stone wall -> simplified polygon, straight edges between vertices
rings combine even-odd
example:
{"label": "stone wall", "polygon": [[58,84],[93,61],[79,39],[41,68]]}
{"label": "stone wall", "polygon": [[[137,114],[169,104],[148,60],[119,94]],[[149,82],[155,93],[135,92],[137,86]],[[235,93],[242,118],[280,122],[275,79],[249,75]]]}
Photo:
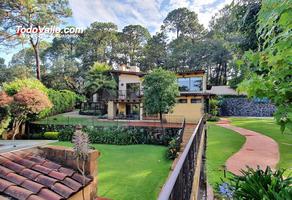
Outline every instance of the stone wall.
{"label": "stone wall", "polygon": [[220,102],[220,115],[223,116],[241,116],[262,117],[271,117],[275,111],[276,109],[274,105],[270,103],[271,102],[267,99],[258,99],[260,98],[248,99],[249,98],[243,96],[237,97],[233,97],[229,96],[231,97],[223,97],[219,98]]}

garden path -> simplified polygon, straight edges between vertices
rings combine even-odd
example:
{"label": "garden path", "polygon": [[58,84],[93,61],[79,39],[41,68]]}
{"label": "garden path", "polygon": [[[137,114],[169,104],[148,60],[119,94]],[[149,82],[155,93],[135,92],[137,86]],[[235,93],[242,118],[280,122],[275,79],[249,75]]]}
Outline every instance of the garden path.
{"label": "garden path", "polygon": [[229,158],[226,163],[227,170],[237,175],[241,175],[240,170],[245,169],[247,165],[255,170],[258,165],[261,169],[265,169],[268,165],[273,169],[275,169],[280,157],[278,145],[272,138],[268,137],[256,132],[246,129],[237,127],[231,125],[229,120],[225,119],[221,119],[217,124],[217,125],[225,128],[230,129],[244,136],[246,139],[245,143],[240,150]]}

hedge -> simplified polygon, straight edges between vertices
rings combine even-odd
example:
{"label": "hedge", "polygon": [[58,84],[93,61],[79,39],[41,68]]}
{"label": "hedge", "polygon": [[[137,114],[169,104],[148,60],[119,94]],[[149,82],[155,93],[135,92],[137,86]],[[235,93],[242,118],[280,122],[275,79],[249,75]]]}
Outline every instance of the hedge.
{"label": "hedge", "polygon": [[[98,144],[108,144],[123,145],[142,144],[146,144],[163,145],[168,147],[166,154],[167,158],[172,159],[176,158],[177,155],[180,148],[180,143],[178,143],[178,137],[182,136],[178,135],[180,128],[165,128],[165,133],[161,133],[161,129],[158,127],[135,127],[119,126],[105,127],[95,126],[97,127],[89,126],[85,126],[82,130],[88,134],[91,143]],[[35,124],[30,124],[30,133],[32,133],[31,138],[34,138],[35,133],[39,137],[39,130],[42,130],[42,132],[49,132],[54,131],[59,132],[58,137],[59,141],[71,141],[75,130],[75,126],[71,125],[57,125]]]}
{"label": "hedge", "polygon": [[71,111],[74,109],[76,102],[78,98],[78,94],[77,96],[75,93],[68,90],[65,90],[57,91],[49,88],[48,93],[49,98],[53,104],[53,107],[50,112],[50,115],[53,115],[66,112]]}

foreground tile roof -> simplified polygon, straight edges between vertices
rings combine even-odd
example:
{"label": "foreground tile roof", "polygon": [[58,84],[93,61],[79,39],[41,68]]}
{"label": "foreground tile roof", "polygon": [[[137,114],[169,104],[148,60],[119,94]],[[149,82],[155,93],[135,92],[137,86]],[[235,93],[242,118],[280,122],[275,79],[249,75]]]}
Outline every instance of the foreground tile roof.
{"label": "foreground tile roof", "polygon": [[[0,199],[2,195],[21,200],[55,200],[66,199],[82,189],[83,187],[83,176],[72,169],[66,168],[56,163],[38,156],[26,154],[18,154],[9,152],[7,153],[0,154]],[[85,177],[85,185],[88,185],[92,179]]]}

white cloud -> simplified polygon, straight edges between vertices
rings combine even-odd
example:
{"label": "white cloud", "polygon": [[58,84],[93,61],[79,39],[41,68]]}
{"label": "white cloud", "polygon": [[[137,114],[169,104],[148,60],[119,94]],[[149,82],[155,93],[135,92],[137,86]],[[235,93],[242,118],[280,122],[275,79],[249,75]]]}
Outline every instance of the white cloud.
{"label": "white cloud", "polygon": [[181,7],[186,7],[196,12],[199,20],[206,28],[212,16],[219,10],[232,1],[233,0],[81,0],[70,0],[70,5],[73,11],[73,18],[77,26],[86,27],[95,21],[112,22],[118,25],[120,29],[129,24],[139,24],[145,26],[153,33],[159,30],[161,24],[167,13],[174,9]]}

